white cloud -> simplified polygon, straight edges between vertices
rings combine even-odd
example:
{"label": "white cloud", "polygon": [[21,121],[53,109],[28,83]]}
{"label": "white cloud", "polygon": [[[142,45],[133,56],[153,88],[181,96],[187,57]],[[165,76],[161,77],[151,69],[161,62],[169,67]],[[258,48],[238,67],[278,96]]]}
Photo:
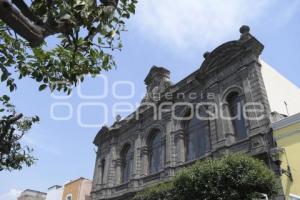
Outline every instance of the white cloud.
{"label": "white cloud", "polygon": [[183,50],[200,47],[205,48],[209,46],[218,44],[222,41],[227,40],[234,34],[239,34],[238,31],[239,27],[244,24],[250,24],[255,21],[259,21],[261,17],[265,14],[268,9],[275,5],[278,0],[261,0],[257,1],[249,0],[140,0],[138,6],[136,15],[134,18],[134,26],[147,38],[166,45],[176,50]]}
{"label": "white cloud", "polygon": [[12,189],[11,190],[6,193],[5,193],[1,195],[0,196],[0,200],[17,200],[17,199],[22,191],[23,190]]}

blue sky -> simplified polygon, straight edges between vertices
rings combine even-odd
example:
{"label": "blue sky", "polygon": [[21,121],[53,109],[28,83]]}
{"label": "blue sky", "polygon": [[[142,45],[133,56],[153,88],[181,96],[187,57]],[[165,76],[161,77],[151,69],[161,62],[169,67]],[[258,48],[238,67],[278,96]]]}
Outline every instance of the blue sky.
{"label": "blue sky", "polygon": [[[14,101],[19,111],[31,115],[38,114],[41,118],[41,122],[28,133],[23,142],[35,148],[34,155],[39,159],[35,165],[29,168],[25,168],[21,171],[7,172],[0,172],[0,200],[13,200],[19,192],[27,188],[45,191],[52,185],[64,183],[82,176],[92,179],[95,159],[95,148],[92,142],[100,127],[82,127],[78,122],[78,115],[83,124],[95,124],[99,126],[103,123],[111,124],[115,117],[112,112],[113,107],[117,103],[139,103],[145,90],[144,79],[152,65],[163,66],[171,70],[172,82],[177,82],[198,68],[203,60],[203,53],[212,50],[222,43],[239,38],[239,28],[243,23],[251,26],[251,33],[266,46],[262,58],[299,87],[300,61],[300,28],[299,24],[300,14],[300,0],[262,0],[258,1],[246,0],[230,0],[226,1],[218,0],[143,0],[138,5],[137,14],[128,23],[128,31],[123,34],[124,49],[120,52],[116,52],[115,57],[118,65],[116,69],[104,73],[107,78],[107,85],[103,78],[93,79],[88,79],[79,89],[75,89],[71,97],[66,99],[57,99],[47,91],[38,93],[38,85],[30,80],[22,80],[19,84],[18,90],[14,95]],[[130,81],[134,83],[134,95],[129,99],[116,99],[113,94],[114,85],[117,81]],[[115,92],[120,95],[130,95],[131,91],[128,84],[118,85]],[[83,95],[87,96],[104,94],[105,90],[108,94],[103,98],[94,99],[82,98]],[[68,120],[54,120],[51,116],[51,109],[55,105],[53,112],[56,117],[68,117]],[[100,105],[107,105],[108,116],[105,118],[105,111]],[[1,94],[8,91],[1,87]],[[126,115],[126,111],[120,114]]]}

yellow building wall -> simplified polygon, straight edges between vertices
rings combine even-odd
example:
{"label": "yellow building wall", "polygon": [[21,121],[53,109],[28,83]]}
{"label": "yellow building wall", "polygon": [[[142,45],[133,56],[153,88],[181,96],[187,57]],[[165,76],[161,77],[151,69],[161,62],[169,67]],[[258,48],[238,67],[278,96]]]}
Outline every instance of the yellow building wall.
{"label": "yellow building wall", "polygon": [[64,190],[62,200],[66,200],[67,197],[70,193],[72,196],[72,200],[78,200],[81,182],[82,180],[80,179],[78,180],[77,180],[65,185],[64,188]]}
{"label": "yellow building wall", "polygon": [[290,199],[289,196],[291,194],[295,195],[300,196],[300,122],[295,124],[279,129],[274,132],[274,135],[277,141],[278,146],[284,148],[286,153],[287,154],[282,154],[281,158],[282,162],[282,169],[287,169],[288,163],[289,163],[291,170],[292,175],[293,177],[293,181],[291,181],[284,173],[282,176],[282,183],[283,187],[286,197],[286,199]]}

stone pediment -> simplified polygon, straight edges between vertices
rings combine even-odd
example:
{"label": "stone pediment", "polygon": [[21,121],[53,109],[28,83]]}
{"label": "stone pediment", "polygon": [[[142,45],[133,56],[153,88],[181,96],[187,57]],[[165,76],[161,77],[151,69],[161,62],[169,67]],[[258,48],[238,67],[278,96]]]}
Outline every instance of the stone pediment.
{"label": "stone pediment", "polygon": [[215,69],[219,68],[228,64],[233,60],[239,57],[243,54],[251,52],[255,56],[259,57],[259,56],[263,50],[264,46],[253,36],[249,33],[250,29],[248,26],[242,26],[240,30],[241,34],[241,36],[239,40],[238,40],[227,42],[221,45],[216,48],[210,53],[208,52],[203,55],[205,59],[200,68],[200,73],[205,74],[215,70]]}

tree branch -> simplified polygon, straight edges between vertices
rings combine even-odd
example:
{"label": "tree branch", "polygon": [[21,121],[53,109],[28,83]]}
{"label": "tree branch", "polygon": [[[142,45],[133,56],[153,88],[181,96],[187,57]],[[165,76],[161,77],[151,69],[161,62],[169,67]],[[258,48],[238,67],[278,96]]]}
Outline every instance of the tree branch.
{"label": "tree branch", "polygon": [[[1,19],[16,32],[26,40],[29,42],[32,47],[36,47],[41,45],[46,37],[59,33],[65,33],[76,26],[81,26],[83,22],[79,22],[75,25],[67,22],[63,22],[59,23],[59,25],[54,27],[46,23],[41,22],[41,20],[31,12],[30,8],[27,5],[23,0],[0,0],[0,19]],[[101,0],[104,6],[110,6],[117,7],[118,0]]]}
{"label": "tree branch", "polygon": [[18,114],[8,119],[7,123],[10,125],[16,122],[22,118],[23,116],[23,114],[21,113],[19,114]]}
{"label": "tree branch", "polygon": [[19,120],[23,117],[23,114],[21,113],[10,117],[5,121],[2,122],[2,126],[0,130],[1,131],[0,134],[0,142],[3,142],[3,140],[8,133],[11,125],[18,121]]}
{"label": "tree branch", "polygon": [[28,18],[22,14],[18,8],[12,4],[12,2],[8,0],[0,0],[0,17],[3,21],[20,35],[28,41],[29,41],[32,46],[34,47],[39,45],[43,42],[44,38],[43,32],[45,31],[44,29],[37,25]]}
{"label": "tree branch", "polygon": [[23,0],[12,0],[12,3],[16,5],[18,9],[22,12],[22,14],[32,21],[38,23],[42,23],[40,19],[36,16],[35,16],[27,5]]}

